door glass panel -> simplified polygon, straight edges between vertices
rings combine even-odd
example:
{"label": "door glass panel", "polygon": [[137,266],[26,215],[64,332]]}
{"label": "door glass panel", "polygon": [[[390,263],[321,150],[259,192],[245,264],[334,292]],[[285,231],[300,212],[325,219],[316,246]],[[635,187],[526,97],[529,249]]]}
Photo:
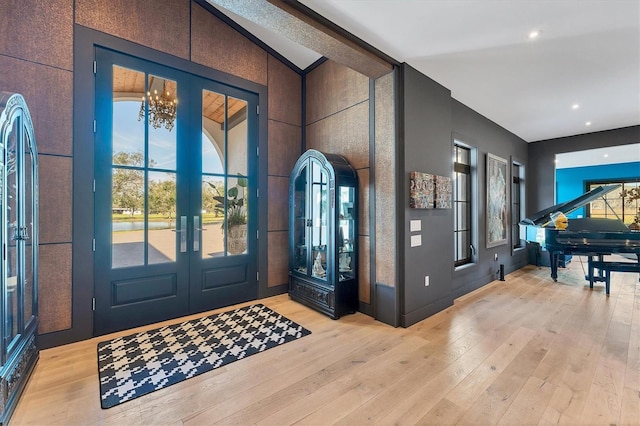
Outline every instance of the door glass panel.
{"label": "door glass panel", "polygon": [[225,214],[224,205],[224,194],[225,192],[224,181],[222,177],[209,176],[203,176],[202,181],[202,205],[201,245],[200,249],[202,258],[206,258],[220,256],[224,255],[224,218]]}
{"label": "door glass panel", "polygon": [[176,237],[182,232],[187,232],[186,229],[182,230],[181,225],[176,223],[176,174],[167,172],[148,172],[148,207],[147,211],[148,237],[148,264],[171,262],[176,261]]}
{"label": "door glass panel", "polygon": [[338,241],[337,243],[339,256],[339,263],[340,281],[348,279],[354,278],[354,272],[352,268],[354,258],[355,226],[354,208],[355,198],[355,188],[342,186],[339,189],[339,200],[338,198],[339,218]]}
{"label": "door glass panel", "polygon": [[144,245],[145,241],[144,234],[144,171],[135,169],[114,167],[112,177],[112,267],[117,268],[140,265],[144,265]]}
{"label": "door glass panel", "polygon": [[140,155],[144,159],[144,141],[145,123],[140,121],[144,116],[144,103],[141,99],[145,90],[145,75],[141,72],[113,65],[113,111],[112,140],[113,164],[126,165],[140,165]]}
{"label": "door glass panel", "polygon": [[247,118],[246,101],[226,97],[221,94],[203,89],[202,108],[202,224],[201,237],[203,258],[222,255],[233,255],[246,253],[247,248],[247,175]]}
{"label": "door glass panel", "polygon": [[225,168],[226,136],[225,130],[226,116],[226,97],[222,94],[207,90],[202,90],[202,175],[201,214],[201,258],[223,256],[225,252],[225,225],[226,205]]}
{"label": "door glass panel", "polygon": [[203,89],[202,134],[202,172],[206,174],[224,174],[225,137],[225,108],[226,104],[224,95]]}
{"label": "door glass panel", "polygon": [[227,144],[229,153],[228,160],[228,173],[234,175],[247,176],[247,144],[248,138],[247,115],[247,102],[242,100],[237,99],[230,97],[228,101],[228,127]]}
{"label": "door glass panel", "polygon": [[33,253],[34,248],[32,240],[34,234],[33,229],[33,195],[36,189],[33,186],[33,174],[31,154],[31,145],[28,134],[25,133],[24,175],[24,200],[25,222],[24,221],[25,232],[24,236],[25,240],[24,292],[23,300],[25,325],[26,325],[32,316],[33,278]]}
{"label": "door glass panel", "polygon": [[311,161],[311,201],[311,206],[315,206],[311,212],[311,233],[313,252],[313,259],[312,276],[326,280],[327,259],[326,252],[327,245],[328,201],[327,187],[328,181],[326,173],[317,162]]}
{"label": "door glass panel", "polygon": [[247,214],[246,197],[248,192],[247,179],[243,177],[228,177],[226,221],[227,227],[227,254],[234,255],[245,253],[247,249]]}
{"label": "door glass panel", "polygon": [[5,334],[5,340],[4,344],[8,346],[17,333],[17,325],[18,317],[17,303],[18,291],[17,286],[19,273],[18,254],[19,222],[18,224],[19,211],[18,203],[20,195],[17,185],[18,164],[17,160],[18,136],[21,120],[18,119],[13,122],[13,127],[8,136],[8,140],[6,156],[7,178],[7,236],[7,257],[6,262],[7,292]]}
{"label": "door glass panel", "polygon": [[305,203],[307,183],[307,166],[301,168],[299,176],[296,177],[294,185],[293,206],[294,217],[293,232],[293,237],[295,248],[293,270],[307,275],[308,269],[307,242],[307,215]]}
{"label": "door glass panel", "polygon": [[175,125],[175,121],[177,110],[177,82],[150,75],[148,76],[148,90],[147,94],[149,118],[148,137],[149,167],[170,170],[176,170],[176,132],[172,131]]}

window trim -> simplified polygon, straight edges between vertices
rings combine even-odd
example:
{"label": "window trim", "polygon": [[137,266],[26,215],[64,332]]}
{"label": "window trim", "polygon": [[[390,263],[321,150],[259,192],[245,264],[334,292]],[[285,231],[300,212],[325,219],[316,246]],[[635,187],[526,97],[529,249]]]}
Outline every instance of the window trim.
{"label": "window trim", "polygon": [[[640,185],[640,176],[636,177],[632,177],[612,179],[606,179],[588,180],[584,182],[585,187],[584,191],[587,192],[590,186],[605,185],[612,185],[621,184],[620,190],[610,194],[618,194],[622,192],[625,187],[625,184],[631,184],[635,183]],[[592,217],[591,212],[591,202],[585,206],[585,217]],[[625,218],[624,201],[623,206],[622,213],[619,219],[625,224]],[[615,215],[613,213],[609,213],[609,210],[605,210],[605,217],[611,217],[615,218]],[[604,196],[606,198],[608,194]],[[635,217],[635,214],[632,216]]]}
{"label": "window trim", "polygon": [[[453,173],[454,177],[453,181],[454,189],[453,193],[454,221],[453,237],[454,239],[454,270],[465,268],[476,263],[478,254],[477,227],[477,219],[474,214],[477,210],[477,178],[476,174],[477,166],[477,152],[476,148],[464,142],[459,138],[454,137],[452,145],[453,161]],[[457,202],[456,193],[457,195],[455,173],[465,173],[468,177],[468,196],[465,202],[469,204],[468,215],[468,221],[469,227],[467,231],[470,244],[468,251],[468,257],[460,260],[457,259],[458,248],[457,241],[457,235],[459,231],[456,227],[457,221],[456,206]],[[469,164],[456,163],[456,148],[459,147],[467,150],[469,154]]]}
{"label": "window trim", "polygon": [[[526,240],[525,229],[519,225],[519,221],[526,216],[526,195],[526,168],[523,162],[511,156],[510,161],[511,165],[512,187],[510,193],[511,215],[510,214],[511,237],[510,245],[512,254],[526,248],[525,241]],[[514,223],[514,214],[516,203],[514,202],[515,196],[515,192],[514,188],[517,183],[519,196],[518,211],[518,219],[517,223]],[[514,166],[518,167],[518,176],[514,176]],[[521,245],[516,246],[515,244],[516,236]],[[518,226],[518,233],[514,232]]]}

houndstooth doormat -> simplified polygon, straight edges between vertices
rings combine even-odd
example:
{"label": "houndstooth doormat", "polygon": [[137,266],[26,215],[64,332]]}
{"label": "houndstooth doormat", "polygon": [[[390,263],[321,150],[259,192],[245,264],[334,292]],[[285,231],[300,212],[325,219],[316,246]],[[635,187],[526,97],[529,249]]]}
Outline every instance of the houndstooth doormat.
{"label": "houndstooth doormat", "polygon": [[239,309],[110,340],[98,343],[98,365],[102,408],[108,408],[171,385],[235,361],[308,335],[310,331],[261,304],[257,304]]}

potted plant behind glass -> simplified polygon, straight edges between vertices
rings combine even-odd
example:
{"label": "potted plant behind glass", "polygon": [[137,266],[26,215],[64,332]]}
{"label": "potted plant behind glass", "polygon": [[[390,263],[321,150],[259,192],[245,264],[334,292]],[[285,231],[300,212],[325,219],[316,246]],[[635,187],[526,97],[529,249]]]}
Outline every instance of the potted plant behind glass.
{"label": "potted plant behind glass", "polygon": [[[626,198],[626,203],[631,205],[635,201],[640,200],[640,187],[637,187],[626,190],[622,190],[624,191],[619,195],[624,201]],[[639,206],[632,222],[628,226],[630,230],[640,231],[640,208]]]}
{"label": "potted plant behind glass", "polygon": [[215,207],[219,212],[224,212],[225,204],[225,199],[227,207],[225,221],[221,224],[223,230],[227,226],[227,251],[231,254],[240,254],[246,251],[247,245],[247,214],[245,200],[245,193],[247,185],[247,177],[239,177],[235,186],[228,188],[226,197],[220,194],[218,188],[211,183],[208,183],[218,195],[213,196],[214,200],[218,203]]}

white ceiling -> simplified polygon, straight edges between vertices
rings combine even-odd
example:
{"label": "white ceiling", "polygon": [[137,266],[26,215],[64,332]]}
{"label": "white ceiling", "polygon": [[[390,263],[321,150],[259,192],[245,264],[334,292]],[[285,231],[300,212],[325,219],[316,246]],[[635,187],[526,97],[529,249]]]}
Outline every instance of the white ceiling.
{"label": "white ceiling", "polygon": [[[405,62],[451,90],[454,98],[529,142],[640,124],[640,0],[299,0],[303,4],[400,62]],[[233,19],[302,69],[314,62],[319,55],[281,36],[223,10]],[[534,29],[543,31],[537,39],[530,40],[527,35]],[[576,102],[581,107],[571,109]]]}
{"label": "white ceiling", "polygon": [[[556,164],[555,169],[562,169],[598,165],[627,163],[636,162],[640,162],[640,144],[631,144],[604,148],[600,148],[568,153],[556,154],[555,159]],[[638,169],[638,174],[640,177],[640,169]]]}

